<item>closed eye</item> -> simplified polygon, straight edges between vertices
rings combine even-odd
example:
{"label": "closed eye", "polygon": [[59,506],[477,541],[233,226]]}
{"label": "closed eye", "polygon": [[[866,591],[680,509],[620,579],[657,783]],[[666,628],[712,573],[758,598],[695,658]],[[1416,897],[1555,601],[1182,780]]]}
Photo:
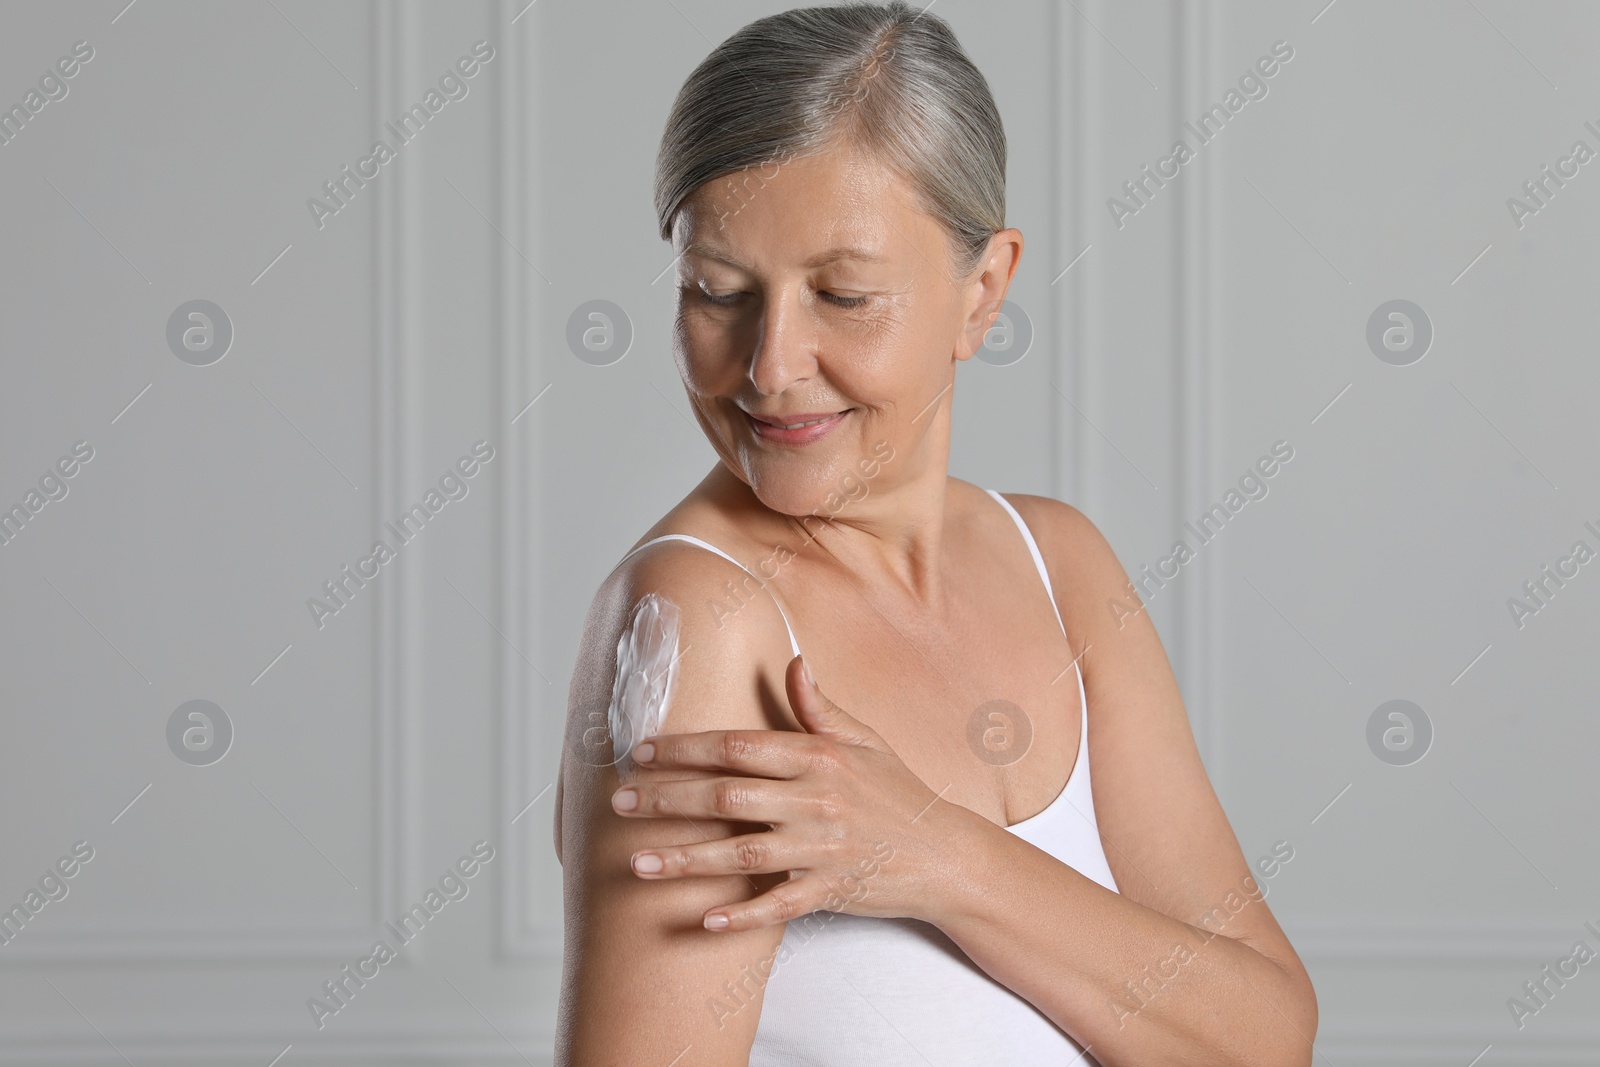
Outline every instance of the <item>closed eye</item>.
{"label": "closed eye", "polygon": [[[732,306],[742,297],[748,295],[742,291],[735,291],[717,296],[702,288],[696,288],[695,291],[702,302],[715,306],[722,307]],[[845,297],[826,291],[819,290],[818,295],[835,306],[843,308],[852,308],[860,306],[868,300],[867,296]]]}

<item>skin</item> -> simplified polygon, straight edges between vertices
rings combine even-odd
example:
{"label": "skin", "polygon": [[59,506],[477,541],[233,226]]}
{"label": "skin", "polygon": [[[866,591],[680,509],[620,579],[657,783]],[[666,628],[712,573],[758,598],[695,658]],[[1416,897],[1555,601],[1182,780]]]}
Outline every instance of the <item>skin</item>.
{"label": "skin", "polygon": [[[726,1020],[707,1010],[726,982],[775,950],[787,920],[819,907],[863,915],[914,917],[940,927],[989,975],[1035,1005],[1104,1065],[1310,1064],[1317,1002],[1304,968],[1263,901],[1215,916],[1252,874],[1204,771],[1168,660],[1145,611],[1119,623],[1105,604],[1127,601],[1127,576],[1100,532],[1078,510],[1050,498],[1006,493],[1038,539],[1068,636],[1063,636],[1016,525],[985,492],[947,473],[954,369],[979,348],[1021,258],[1021,232],[998,230],[972,273],[956,275],[951,242],[901,178],[849,143],[701,188],[684,204],[672,234],[680,271],[674,352],[692,408],[720,462],[641,542],[666,531],[701,536],[768,578],[765,590],[730,599],[724,583],[747,577],[720,557],[679,541],[639,551],[608,577],[590,610],[573,682],[554,833],[564,868],[567,932],[556,1063],[746,1064],[761,998]],[[640,774],[624,784],[584,730],[607,705],[617,637],[633,602],[652,590],[684,606],[679,688],[658,737],[633,750]],[[1075,660],[1088,696],[1094,803],[1109,865],[1121,892],[1109,891],[1002,827],[1036,814],[1060,793],[1080,741]],[[972,711],[995,698],[1018,704],[1034,729],[1026,756],[1002,767],[976,757],[965,741]],[[801,448],[759,441],[740,407],[776,416],[854,409],[826,439]],[[1196,950],[1140,1011],[1126,988],[1184,943]],[[794,658],[773,598],[782,604],[807,655]],[[818,261],[840,246],[859,248],[879,259]],[[843,888],[865,863],[875,867],[865,894]]]}

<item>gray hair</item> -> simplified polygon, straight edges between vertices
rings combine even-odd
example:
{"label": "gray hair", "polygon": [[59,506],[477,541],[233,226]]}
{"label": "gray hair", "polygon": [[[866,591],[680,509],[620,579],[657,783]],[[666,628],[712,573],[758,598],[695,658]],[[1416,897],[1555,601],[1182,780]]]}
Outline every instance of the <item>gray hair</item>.
{"label": "gray hair", "polygon": [[1001,119],[986,80],[968,58],[947,23],[900,0],[888,3],[799,8],[756,19],[719,44],[688,77],[674,101],[657,155],[654,198],[661,238],[670,240],[673,222],[682,202],[707,181],[758,166],[769,181],[782,162],[852,142],[899,174],[951,239],[957,276],[971,274],[995,232],[1004,228],[1006,142]]}

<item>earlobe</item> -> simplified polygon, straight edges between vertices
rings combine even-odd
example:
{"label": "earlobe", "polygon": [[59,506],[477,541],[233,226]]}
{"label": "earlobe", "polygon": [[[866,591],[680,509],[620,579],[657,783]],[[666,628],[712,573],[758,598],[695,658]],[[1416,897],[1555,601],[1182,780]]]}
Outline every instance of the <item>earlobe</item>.
{"label": "earlobe", "polygon": [[989,330],[993,328],[1003,307],[1003,301],[987,301],[974,311],[968,333],[962,346],[964,354],[958,353],[958,359],[971,359],[983,346]]}
{"label": "earlobe", "polygon": [[969,326],[959,335],[952,354],[956,361],[966,361],[972,358],[982,343],[983,331],[974,324]]}
{"label": "earlobe", "polygon": [[[976,308],[969,317],[952,353],[954,359],[958,361],[969,361],[983,345],[983,340],[993,323],[993,313]],[[998,306],[993,311],[998,312]]]}

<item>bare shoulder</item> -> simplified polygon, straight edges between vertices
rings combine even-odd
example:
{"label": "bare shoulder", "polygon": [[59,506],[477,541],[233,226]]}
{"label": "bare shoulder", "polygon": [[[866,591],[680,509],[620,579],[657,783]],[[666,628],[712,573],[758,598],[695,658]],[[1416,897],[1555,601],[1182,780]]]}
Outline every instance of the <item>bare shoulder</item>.
{"label": "bare shoulder", "polygon": [[[660,732],[798,728],[788,709],[783,680],[790,649],[782,618],[770,596],[737,566],[701,547],[675,540],[649,546],[626,560],[601,583],[588,614],[569,693],[555,831],[563,874],[565,949],[556,1063],[669,1061],[691,1043],[701,1064],[744,1064],[754,1035],[761,998],[729,1001],[723,982],[737,980],[744,965],[775,953],[784,925],[730,934],[703,930],[701,916],[714,906],[753,898],[787,879],[784,874],[645,880],[631,870],[632,853],[651,846],[688,844],[766,831],[766,826],[718,820],[625,817],[612,810],[611,797],[620,784],[610,732],[609,708],[617,673],[619,641],[626,639],[637,606],[650,600],[674,612],[670,651],[677,674],[662,714]],[[662,781],[697,777],[692,773],[636,768],[629,763],[629,780]],[[729,582],[737,589],[750,582],[744,601],[729,598]]]}
{"label": "bare shoulder", "polygon": [[[1046,496],[1005,494],[1030,527],[1046,561],[1059,611],[1080,644],[1090,729],[1093,801],[1108,863],[1123,895],[1178,919],[1245,942],[1309,987],[1309,980],[1299,958],[1271,912],[1207,774],[1169,658],[1137,591],[1104,535],[1079,509]],[[1258,869],[1269,876],[1293,855],[1292,842],[1278,842],[1272,850],[1275,860]]]}
{"label": "bare shoulder", "polygon": [[774,601],[755,577],[707,549],[677,539],[649,546],[623,561],[600,585],[591,604],[581,640],[568,711],[585,713],[575,725],[591,726],[590,713],[609,706],[618,643],[638,606],[650,596],[675,608],[679,646],[677,667],[688,684],[713,684],[726,690],[713,702],[674,701],[670,711],[672,728],[678,732],[722,728],[780,728],[784,718],[758,712],[759,701],[738,699],[758,696],[775,682],[777,696],[783,696],[783,673],[790,657],[786,626]]}
{"label": "bare shoulder", "polygon": [[[1107,732],[1106,716],[1096,712],[1107,701],[1096,698],[1096,690],[1122,690],[1118,678],[1171,679],[1172,674],[1166,653],[1131,580],[1109,541],[1094,522],[1078,508],[1047,495],[1003,494],[1027,524],[1044,560],[1056,604],[1071,643],[1081,660],[1093,739]],[[1162,698],[1182,711],[1175,680]],[[1130,635],[1130,623],[1137,632]]]}
{"label": "bare shoulder", "polygon": [[1042,554],[1063,619],[1075,634],[1095,627],[1085,608],[1093,604],[1104,612],[1107,597],[1129,598],[1129,579],[1110,543],[1088,516],[1074,506],[1049,496],[1018,493],[1001,493],[1027,524]]}

